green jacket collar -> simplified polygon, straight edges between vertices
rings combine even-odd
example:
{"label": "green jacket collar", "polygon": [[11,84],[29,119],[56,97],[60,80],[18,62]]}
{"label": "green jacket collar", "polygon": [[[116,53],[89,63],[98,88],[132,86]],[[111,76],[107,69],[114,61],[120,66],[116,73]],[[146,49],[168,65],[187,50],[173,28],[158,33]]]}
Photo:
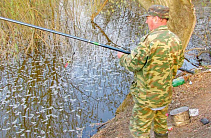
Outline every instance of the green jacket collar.
{"label": "green jacket collar", "polygon": [[168,27],[165,25],[161,26],[159,26],[159,27],[155,29],[150,32],[151,33],[162,30],[168,30]]}

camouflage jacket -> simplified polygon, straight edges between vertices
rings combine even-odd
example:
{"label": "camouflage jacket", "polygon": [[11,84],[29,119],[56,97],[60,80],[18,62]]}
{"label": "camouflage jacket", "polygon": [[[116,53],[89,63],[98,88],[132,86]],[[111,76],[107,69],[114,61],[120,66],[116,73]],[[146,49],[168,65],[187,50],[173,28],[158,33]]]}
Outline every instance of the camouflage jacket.
{"label": "camouflage jacket", "polygon": [[182,66],[184,58],[184,53],[182,45],[180,40],[175,34],[168,30],[167,26],[160,26],[159,28],[155,29],[150,32],[146,36],[142,37],[140,42],[137,47],[133,50],[132,50],[130,55],[124,54],[120,59],[120,65],[124,67],[128,70],[134,73],[134,81],[131,86],[130,89],[132,95],[135,103],[141,106],[152,108],[156,108],[168,105],[171,101],[172,97],[172,81],[176,74],[178,69]]}

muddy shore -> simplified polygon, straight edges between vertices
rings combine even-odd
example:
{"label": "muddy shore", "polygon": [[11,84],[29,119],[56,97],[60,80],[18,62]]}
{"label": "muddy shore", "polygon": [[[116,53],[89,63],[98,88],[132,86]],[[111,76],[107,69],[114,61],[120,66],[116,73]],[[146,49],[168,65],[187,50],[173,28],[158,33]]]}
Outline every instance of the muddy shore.
{"label": "muddy shore", "polygon": [[[203,118],[206,118],[211,121],[211,103],[210,105],[211,97],[211,73],[210,69],[203,68],[202,70],[195,70],[196,73],[193,75],[189,75],[186,79],[186,83],[180,86],[173,88],[174,92],[173,93],[173,100],[169,108],[169,112],[174,109],[185,106],[187,106],[191,109],[199,109],[199,115],[190,118],[191,122],[186,125],[180,126],[175,126],[172,121],[172,117],[169,115],[168,121],[168,125],[173,128],[169,133],[169,138],[185,138],[189,137],[200,138],[207,138],[211,137],[211,122],[205,125],[199,121]],[[131,115],[133,104],[129,104],[124,111],[118,114],[112,119],[98,127],[100,128],[99,132],[91,138],[132,138],[128,128],[129,124],[129,120]],[[153,137],[153,132],[150,136]]]}

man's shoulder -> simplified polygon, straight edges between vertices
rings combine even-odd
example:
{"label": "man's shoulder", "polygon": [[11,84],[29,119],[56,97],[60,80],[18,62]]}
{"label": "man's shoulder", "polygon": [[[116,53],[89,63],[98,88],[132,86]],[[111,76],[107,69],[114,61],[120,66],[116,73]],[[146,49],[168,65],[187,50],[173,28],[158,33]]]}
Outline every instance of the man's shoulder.
{"label": "man's shoulder", "polygon": [[169,40],[167,41],[171,40],[175,40],[175,39],[179,41],[180,41],[179,37],[171,31],[168,29],[162,29],[160,30],[154,31],[150,33],[149,34],[147,38],[147,41],[160,41],[165,42],[162,40]]}

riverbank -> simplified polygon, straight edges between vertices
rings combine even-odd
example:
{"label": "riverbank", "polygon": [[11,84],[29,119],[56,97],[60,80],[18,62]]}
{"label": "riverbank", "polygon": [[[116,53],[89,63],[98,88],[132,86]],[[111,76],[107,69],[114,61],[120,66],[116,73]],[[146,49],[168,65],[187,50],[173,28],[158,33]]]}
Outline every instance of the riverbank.
{"label": "riverbank", "polygon": [[[188,106],[190,110],[191,109],[197,109],[199,110],[199,114],[197,116],[191,117],[191,121],[189,124],[182,126],[178,127],[173,125],[173,129],[169,132],[169,138],[184,138],[191,137],[198,138],[198,137],[202,138],[206,138],[211,137],[211,123],[205,125],[200,122],[201,118],[206,118],[211,121],[211,106],[210,102],[211,98],[211,73],[210,69],[211,67],[205,67],[207,68],[202,68],[198,70],[195,70],[195,74],[193,75],[189,75],[189,73],[187,78],[186,76],[186,83],[180,86],[176,87],[173,88],[173,98],[172,103],[171,103],[169,108],[169,112],[174,109],[179,107]],[[101,127],[101,128],[98,133],[93,136],[92,138],[132,138],[132,136],[131,136],[128,128],[129,124],[129,120],[131,115],[133,104],[128,104],[130,105],[126,107],[124,111],[120,112],[112,119],[105,123],[104,122],[104,126],[98,126]],[[170,116],[169,115],[168,121],[168,125],[172,126],[172,122]],[[152,136],[153,138],[153,134],[152,132]],[[182,74],[185,75],[187,74]]]}

